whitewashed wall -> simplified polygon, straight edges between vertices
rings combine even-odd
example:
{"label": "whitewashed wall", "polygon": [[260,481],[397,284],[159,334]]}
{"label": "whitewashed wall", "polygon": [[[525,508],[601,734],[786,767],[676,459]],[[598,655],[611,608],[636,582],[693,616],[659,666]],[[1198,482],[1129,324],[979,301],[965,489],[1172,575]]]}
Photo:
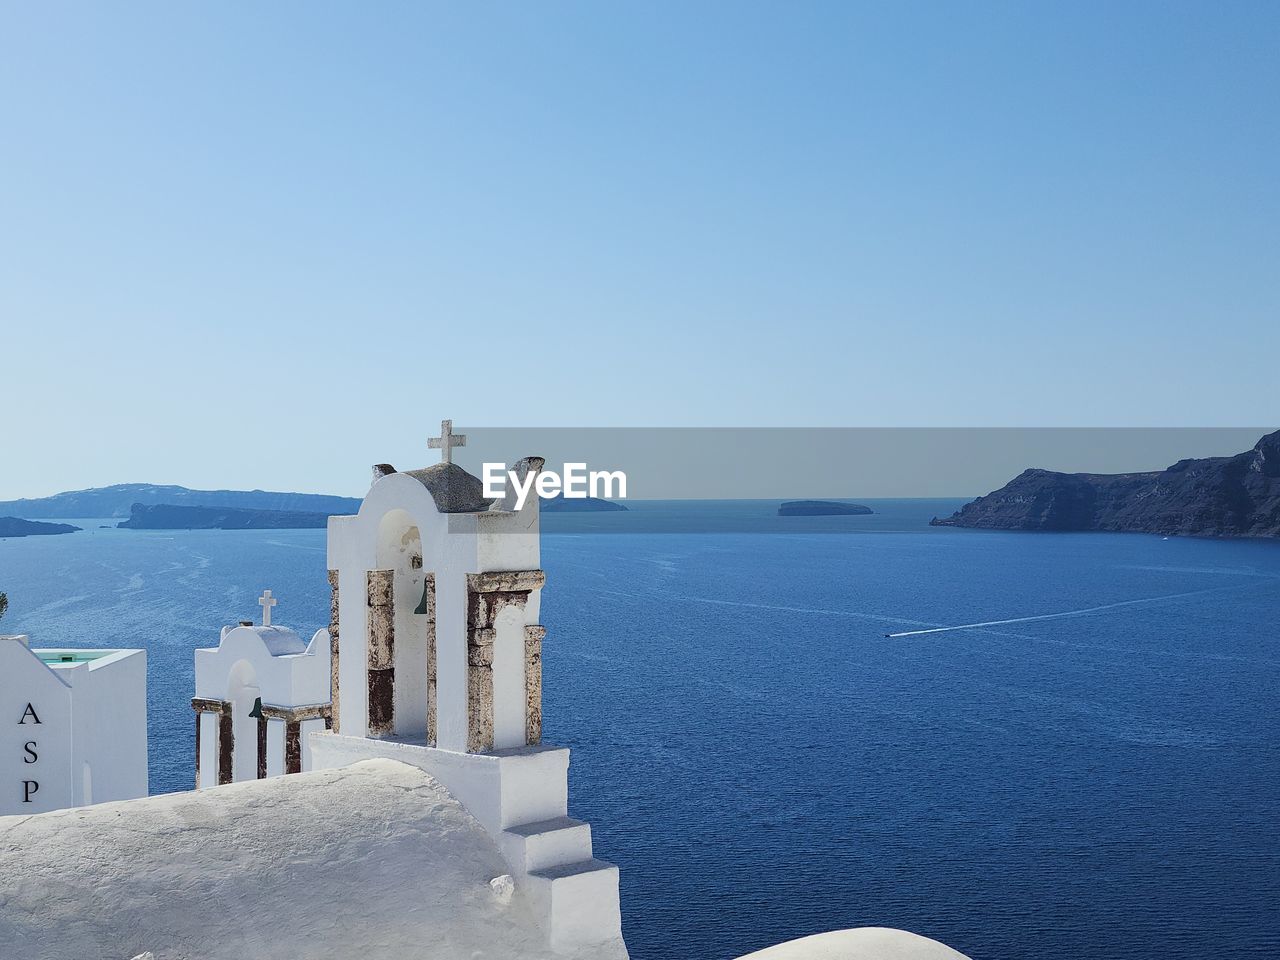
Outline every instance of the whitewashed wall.
{"label": "whitewashed wall", "polygon": [[[93,661],[50,667],[19,638],[0,638],[0,789],[0,815],[25,814],[148,795],[146,723],[146,660],[144,650],[109,651]],[[87,651],[50,650],[39,652],[81,654]]]}

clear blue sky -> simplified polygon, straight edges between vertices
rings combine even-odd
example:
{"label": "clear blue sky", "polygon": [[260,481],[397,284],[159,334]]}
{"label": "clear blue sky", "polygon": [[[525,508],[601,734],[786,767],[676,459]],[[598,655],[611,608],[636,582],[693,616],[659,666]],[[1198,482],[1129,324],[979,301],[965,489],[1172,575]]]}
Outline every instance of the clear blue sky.
{"label": "clear blue sky", "polygon": [[429,463],[425,439],[446,415],[465,425],[1229,425],[1276,421],[1280,302],[1280,3],[1031,3],[1003,3],[56,4],[3,2],[0,17],[0,352],[4,406],[0,498],[132,480],[361,493],[370,462]]}

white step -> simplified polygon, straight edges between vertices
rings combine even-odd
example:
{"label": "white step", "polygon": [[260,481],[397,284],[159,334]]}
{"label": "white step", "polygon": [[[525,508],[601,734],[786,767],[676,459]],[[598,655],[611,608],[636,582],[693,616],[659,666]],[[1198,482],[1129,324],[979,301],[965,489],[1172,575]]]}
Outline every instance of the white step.
{"label": "white step", "polygon": [[621,921],[619,901],[619,871],[615,865],[601,860],[589,859],[530,872],[526,881],[532,899],[549,934],[552,949],[561,950],[620,941],[621,935]]}
{"label": "white step", "polygon": [[543,870],[565,864],[592,860],[591,825],[566,816],[512,827],[504,831],[501,838],[502,851],[515,871],[523,873]]}

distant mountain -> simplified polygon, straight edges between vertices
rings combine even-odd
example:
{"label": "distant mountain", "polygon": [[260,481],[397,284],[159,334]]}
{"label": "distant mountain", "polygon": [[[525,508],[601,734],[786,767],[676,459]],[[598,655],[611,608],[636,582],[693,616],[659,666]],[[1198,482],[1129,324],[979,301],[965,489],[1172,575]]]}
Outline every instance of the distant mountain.
{"label": "distant mountain", "polygon": [[[226,511],[258,511],[320,515],[350,515],[358,513],[361,499],[326,495],[263,491],[199,490],[179,486],[136,483],[65,492],[47,497],[0,501],[0,516],[34,519],[63,518],[128,518],[122,525],[132,529],[154,528],[151,523],[169,522],[168,515],[144,516],[139,527],[133,521],[133,505],[151,506],[215,508],[226,513],[228,523],[234,522]],[[568,499],[557,497],[541,499],[541,509],[550,512],[599,512],[628,510],[624,504],[592,497]],[[191,519],[200,521],[193,528],[206,528],[206,518],[192,514]],[[308,521],[300,524],[282,523],[283,526],[313,525]]]}
{"label": "distant mountain", "polygon": [[[118,524],[119,528],[136,530],[177,529],[247,529],[326,528],[329,514],[303,511],[269,510],[165,504],[136,504],[131,505],[130,518]],[[567,500],[558,497],[541,499],[541,509],[553,512],[590,512],[627,510],[623,505],[595,498],[575,498]],[[359,503],[347,512],[355,514]]]}
{"label": "distant mountain", "polygon": [[177,529],[188,530],[199,529],[293,529],[326,528],[329,515],[324,513],[190,506],[133,504],[129,519],[117,525],[121,528],[138,530]]}
{"label": "distant mountain", "polygon": [[837,501],[806,500],[782,502],[778,510],[778,516],[820,516],[843,515],[869,515],[874,512],[864,505]]}
{"label": "distant mountain", "polygon": [[593,497],[577,498],[566,498],[560,495],[540,498],[540,511],[547,512],[612,512],[629,510],[626,506],[620,503]]}
{"label": "distant mountain", "polygon": [[1239,537],[1280,537],[1280,431],[1264,436],[1252,450],[1230,457],[1182,460],[1162,471],[1125,474],[1070,474],[1030,468],[1001,488],[966,505],[950,518],[932,520],[933,525],[1013,530],[1146,532],[1168,535]]}
{"label": "distant mountain", "polygon": [[44,523],[11,517],[0,517],[0,538],[66,534],[80,531],[82,528],[67,524],[49,523]]}
{"label": "distant mountain", "polygon": [[152,505],[159,504],[256,510],[302,512],[330,515],[351,515],[359,509],[360,499],[324,495],[260,491],[196,490],[174,485],[120,484],[106,487],[60,493],[49,497],[0,502],[0,515],[29,518],[78,518],[129,517],[134,504]]}

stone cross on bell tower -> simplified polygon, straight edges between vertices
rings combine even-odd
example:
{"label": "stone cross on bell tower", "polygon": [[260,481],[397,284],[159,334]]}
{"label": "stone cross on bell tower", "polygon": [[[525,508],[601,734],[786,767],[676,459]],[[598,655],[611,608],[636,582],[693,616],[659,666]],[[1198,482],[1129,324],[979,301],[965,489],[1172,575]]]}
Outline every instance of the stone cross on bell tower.
{"label": "stone cross on bell tower", "polygon": [[441,449],[441,463],[452,463],[452,448],[466,445],[466,436],[460,434],[456,435],[452,433],[452,420],[443,420],[441,424],[441,436],[428,439],[428,449]]}
{"label": "stone cross on bell tower", "polygon": [[258,604],[263,607],[263,627],[271,626],[272,608],[278,604],[278,601],[274,598],[270,589],[266,589],[258,600]]}

